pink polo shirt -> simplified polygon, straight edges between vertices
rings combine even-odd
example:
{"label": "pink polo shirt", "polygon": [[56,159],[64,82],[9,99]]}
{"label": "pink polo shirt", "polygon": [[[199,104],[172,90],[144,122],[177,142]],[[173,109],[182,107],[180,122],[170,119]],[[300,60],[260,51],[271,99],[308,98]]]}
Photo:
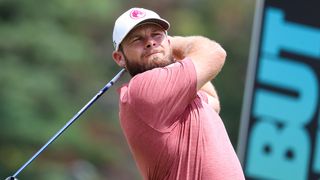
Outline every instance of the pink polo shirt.
{"label": "pink polo shirt", "polygon": [[196,74],[194,66],[191,60],[187,58],[185,60],[177,62],[164,68],[158,68],[139,74],[132,78],[128,84],[126,84],[119,89],[120,97],[120,122],[131,151],[138,167],[144,179],[165,180],[165,179],[190,180],[202,179],[215,180],[233,180],[244,179],[242,168],[230,141],[228,135],[221,119],[217,113],[208,105],[206,93],[200,91],[196,92]]}

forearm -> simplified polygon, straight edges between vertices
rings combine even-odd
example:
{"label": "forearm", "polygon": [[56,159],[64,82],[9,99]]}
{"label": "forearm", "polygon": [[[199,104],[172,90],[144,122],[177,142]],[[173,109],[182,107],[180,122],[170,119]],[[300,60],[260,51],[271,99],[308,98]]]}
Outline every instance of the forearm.
{"label": "forearm", "polygon": [[177,60],[185,59],[183,58],[188,57],[193,61],[196,70],[197,76],[197,88],[198,90],[203,87],[206,83],[216,77],[222,68],[224,64],[226,56],[226,53],[222,47],[216,42],[204,37],[200,36],[196,36],[182,37],[177,36],[175,37],[170,37],[170,41],[172,49],[173,55]]}
{"label": "forearm", "polygon": [[219,99],[216,91],[212,83],[210,81],[208,82],[203,86],[202,86],[200,90],[201,90],[205,92],[209,95],[215,98]]}
{"label": "forearm", "polygon": [[208,104],[218,113],[220,112],[221,106],[220,108],[220,103],[218,95],[212,83],[210,81],[208,82],[203,86],[202,86],[200,90],[204,91],[207,95],[208,99]]}
{"label": "forearm", "polygon": [[189,36],[185,37],[179,36],[173,36],[175,37],[170,37],[172,50],[173,50],[173,55],[179,60],[181,60],[189,56],[193,53],[197,52],[200,47],[201,44],[205,44],[209,42],[210,42],[210,40],[204,37],[200,36]]}

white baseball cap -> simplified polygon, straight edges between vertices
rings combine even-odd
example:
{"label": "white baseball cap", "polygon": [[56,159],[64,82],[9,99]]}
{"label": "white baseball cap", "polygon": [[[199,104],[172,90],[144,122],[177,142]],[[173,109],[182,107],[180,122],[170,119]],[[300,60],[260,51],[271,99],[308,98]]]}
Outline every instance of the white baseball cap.
{"label": "white baseball cap", "polygon": [[133,28],[142,23],[148,22],[155,23],[161,26],[164,30],[168,30],[170,26],[169,22],[163,19],[156,13],[150,10],[149,10],[142,8],[131,8],[120,16],[118,18],[115,22],[114,28],[113,31],[113,43],[115,50],[118,50],[119,46],[123,40],[126,36]]}

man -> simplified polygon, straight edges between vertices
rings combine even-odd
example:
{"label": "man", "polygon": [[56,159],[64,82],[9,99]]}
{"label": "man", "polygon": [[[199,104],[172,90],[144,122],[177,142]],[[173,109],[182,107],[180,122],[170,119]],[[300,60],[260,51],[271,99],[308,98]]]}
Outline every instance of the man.
{"label": "man", "polygon": [[219,116],[220,107],[218,97],[210,80],[216,77],[223,65],[226,57],[226,51],[217,43],[202,36],[182,37],[170,37],[166,34],[170,24],[154,12],[146,9],[138,8],[132,8],[124,13],[116,20],[113,33],[113,41],[115,49],[112,55],[115,62],[120,66],[125,68],[131,74],[132,78],[129,83],[123,85],[119,90],[120,97],[119,108],[120,122],[131,151],[138,167],[144,179],[155,179],[159,180],[170,179],[192,180],[197,179],[226,179],[235,180],[244,178],[241,166],[230,141],[222,121]]}

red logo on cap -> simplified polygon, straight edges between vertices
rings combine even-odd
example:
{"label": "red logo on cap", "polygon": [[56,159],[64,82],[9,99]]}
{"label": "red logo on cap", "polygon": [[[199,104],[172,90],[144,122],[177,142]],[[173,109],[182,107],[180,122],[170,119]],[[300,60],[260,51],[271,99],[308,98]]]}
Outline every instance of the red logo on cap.
{"label": "red logo on cap", "polygon": [[130,16],[132,19],[137,19],[142,18],[147,14],[143,11],[141,11],[137,9],[135,9],[131,11]]}

